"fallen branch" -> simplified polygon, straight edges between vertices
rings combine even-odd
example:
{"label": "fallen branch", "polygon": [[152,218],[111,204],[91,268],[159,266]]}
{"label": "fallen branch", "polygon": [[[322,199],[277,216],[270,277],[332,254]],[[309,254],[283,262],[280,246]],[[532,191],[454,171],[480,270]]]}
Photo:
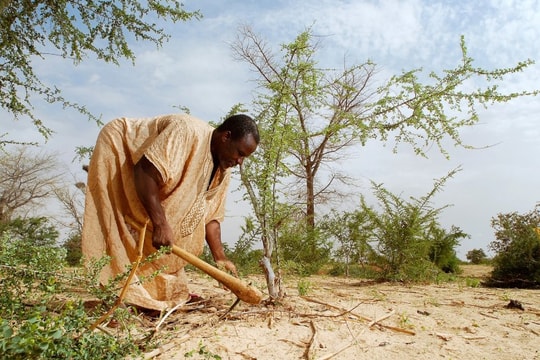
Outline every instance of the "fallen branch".
{"label": "fallen branch", "polygon": [[434,335],[439,338],[445,341],[447,341],[451,340],[452,336],[453,335],[441,333],[435,333]]}
{"label": "fallen branch", "polygon": [[[368,326],[363,329],[358,336],[355,336],[355,335],[351,333],[354,339],[354,341],[353,341],[347,345],[346,345],[337,351],[324,357],[319,359],[320,360],[326,360],[330,359],[339,354],[358,343],[358,337],[362,336],[365,333],[366,329],[367,329],[377,322],[382,320],[382,318],[371,322]],[[390,316],[388,316],[383,317],[386,318]]]}
{"label": "fallen branch", "polygon": [[368,324],[368,328],[371,328],[374,324],[382,325],[378,323],[392,316],[395,312],[393,309],[391,312],[383,316],[382,317],[372,321]]}
{"label": "fallen branch", "polygon": [[304,348],[305,344],[303,343],[299,343],[299,342],[288,339],[279,339],[277,340],[286,343],[291,344],[300,348]]}
{"label": "fallen branch", "polygon": [[486,336],[463,336],[463,339],[468,340],[481,340],[486,339]]}
{"label": "fallen branch", "polygon": [[498,317],[484,313],[485,312],[478,312],[482,315],[490,318],[496,319],[500,319]]}
{"label": "fallen branch", "polygon": [[166,313],[160,320],[156,326],[154,330],[154,334],[158,332],[160,327],[169,316],[180,307],[184,305],[185,305],[186,302],[180,302]]}
{"label": "fallen branch", "polygon": [[377,325],[396,332],[399,332],[413,336],[417,334],[414,331],[406,329],[400,328],[382,324],[377,324]]}
{"label": "fallen branch", "polygon": [[312,335],[309,342],[308,341],[308,345],[305,351],[304,350],[303,358],[306,358],[304,359],[308,360],[310,359],[310,355],[312,348],[312,347],[315,342],[316,334],[317,334],[317,330],[313,321],[310,321],[310,327],[312,331]]}
{"label": "fallen branch", "polygon": [[[336,309],[342,311],[346,314],[350,314],[364,321],[373,322],[373,319],[355,313],[350,310],[344,309],[331,304],[326,303],[319,300],[308,297],[301,297],[308,301],[316,303],[327,306],[331,308]],[[404,333],[410,335],[417,335],[414,331],[382,324],[376,322],[372,326],[376,324],[384,328],[398,332]],[[358,305],[354,307],[356,308],[358,306]]]}
{"label": "fallen branch", "polygon": [[162,346],[147,353],[143,354],[143,359],[148,360],[158,356],[166,352],[174,347],[183,343],[190,339],[192,337],[188,334],[187,334],[182,337],[183,338],[177,339],[174,340],[176,341],[165,344]]}
{"label": "fallen branch", "polygon": [[319,360],[326,360],[330,359],[334,357],[351,347],[355,345],[355,342],[353,342],[349,344],[340,349],[334,353],[328,355],[318,359]]}
{"label": "fallen branch", "polygon": [[220,321],[226,317],[239,303],[241,300],[241,299],[237,297],[237,299],[235,301],[225,313],[221,315],[218,319],[218,321]]}

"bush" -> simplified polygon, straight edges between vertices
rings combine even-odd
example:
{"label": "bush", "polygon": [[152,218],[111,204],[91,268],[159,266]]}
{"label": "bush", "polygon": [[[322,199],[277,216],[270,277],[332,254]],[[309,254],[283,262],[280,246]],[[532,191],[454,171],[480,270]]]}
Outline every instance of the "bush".
{"label": "bush", "polygon": [[488,284],[500,286],[535,287],[540,287],[540,234],[538,231],[540,224],[540,205],[538,205],[531,212],[524,214],[513,213],[505,214],[500,214],[495,218],[492,219],[492,225],[495,230],[496,240],[490,244],[491,249],[495,251],[496,255],[493,260],[493,270]]}
{"label": "bush", "polygon": [[65,308],[60,314],[52,315],[45,306],[36,306],[22,319],[18,319],[15,326],[11,325],[12,321],[0,320],[0,330],[3,335],[0,339],[0,357],[8,359],[98,359],[124,359],[126,354],[138,352],[133,342],[125,341],[120,342],[114,337],[98,332],[91,332],[85,331],[91,323],[82,304],[66,304]]}
{"label": "bush", "polygon": [[493,281],[497,282],[501,285],[523,287],[540,287],[540,240],[534,233],[529,236],[514,239],[511,244],[507,247],[505,251],[501,252],[494,257],[493,262],[494,267],[491,276]]}
{"label": "bush", "polygon": [[25,306],[25,303],[33,303],[42,299],[45,294],[50,294],[62,290],[62,284],[58,282],[57,272],[64,267],[65,250],[57,247],[30,245],[34,243],[41,243],[32,238],[22,239],[18,236],[12,238],[10,232],[5,229],[0,238],[0,279],[0,303],[1,307],[0,316],[5,317],[17,316],[18,311]]}
{"label": "bush", "polygon": [[[10,232],[5,223],[0,238],[0,359],[124,359],[127,355],[137,353],[138,349],[130,335],[120,331],[114,336],[99,331],[95,332],[87,331],[95,319],[87,313],[81,300],[69,293],[69,289],[75,286],[87,290],[93,288],[98,270],[94,271],[94,276],[84,275],[82,267],[75,274],[65,267],[66,249],[44,244],[55,243],[48,237],[35,238],[31,236],[40,236],[53,233],[44,220],[40,222],[42,229],[38,226],[25,237],[23,232]],[[27,223],[34,227],[36,222],[32,221]],[[114,292],[110,289],[109,297],[113,297]],[[15,229],[23,223],[17,222]]]}
{"label": "bush", "polygon": [[458,261],[454,249],[459,243],[459,238],[467,236],[454,226],[449,233],[439,227],[438,219],[439,215],[446,207],[436,208],[431,207],[432,197],[441,189],[447,179],[454,175],[454,171],[435,183],[433,189],[425,196],[418,198],[411,197],[409,202],[400,196],[392,193],[379,184],[372,183],[374,194],[379,203],[380,211],[368,205],[364,197],[361,198],[361,211],[365,213],[370,225],[366,227],[377,258],[376,264],[382,268],[380,275],[382,279],[402,281],[434,281],[440,270],[452,272],[458,271]]}
{"label": "bush", "polygon": [[72,233],[69,237],[62,246],[62,247],[66,249],[66,262],[71,266],[79,266],[81,262],[82,255],[81,244],[81,233]]}
{"label": "bush", "polygon": [[280,247],[278,250],[280,258],[282,259],[283,269],[290,273],[302,276],[306,276],[318,273],[322,267],[330,261],[331,251],[332,244],[325,240],[317,230],[310,229],[304,225],[295,224],[295,225],[283,230],[280,237]]}
{"label": "bush", "polygon": [[461,272],[459,265],[459,260],[454,249],[459,243],[459,239],[469,237],[460,228],[453,226],[449,232],[441,228],[434,222],[428,234],[431,240],[431,244],[429,258],[437,267],[446,273],[453,273],[457,274]]}

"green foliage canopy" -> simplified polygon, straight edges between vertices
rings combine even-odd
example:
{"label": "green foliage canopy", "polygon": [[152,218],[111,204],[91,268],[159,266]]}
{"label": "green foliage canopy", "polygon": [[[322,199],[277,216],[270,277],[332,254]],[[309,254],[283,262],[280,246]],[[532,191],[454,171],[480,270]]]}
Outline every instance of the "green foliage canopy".
{"label": "green foliage canopy", "polygon": [[332,240],[334,245],[334,257],[339,261],[345,263],[345,274],[349,276],[349,267],[353,264],[367,265],[374,260],[374,251],[369,242],[370,238],[370,233],[373,229],[367,212],[357,211],[340,213],[334,209],[331,213],[324,216],[321,222],[320,227],[325,237]]}
{"label": "green foliage canopy", "polygon": [[[394,152],[399,144],[404,143],[411,145],[416,154],[426,156],[425,149],[435,143],[442,154],[449,155],[442,142],[445,138],[452,140],[456,146],[471,147],[464,143],[459,132],[462,128],[475,125],[479,119],[478,111],[496,103],[504,103],[523,96],[537,96],[540,90],[529,91],[505,92],[499,90],[500,84],[510,75],[522,72],[535,62],[529,59],[518,62],[515,66],[490,70],[474,67],[474,60],[468,54],[464,37],[462,35],[460,44],[462,57],[459,65],[452,69],[445,69],[441,73],[429,72],[427,80],[423,80],[423,69],[413,69],[392,77],[388,82],[377,90],[379,99],[369,105],[368,116],[358,119],[366,130],[362,139],[363,143],[371,137],[378,138],[386,143],[393,135],[395,142]],[[464,85],[470,81],[478,86],[475,90]]]}
{"label": "green foliage canopy", "polygon": [[49,103],[59,103],[63,106],[74,108],[96,120],[85,107],[66,100],[56,86],[46,84],[35,74],[34,65],[36,61],[43,60],[50,56],[58,56],[71,59],[76,65],[92,54],[102,61],[118,64],[121,57],[134,61],[135,57],[129,45],[129,40],[148,41],[159,46],[169,38],[157,20],[184,21],[200,17],[199,12],[191,12],[185,11],[181,2],[174,0],[152,0],[146,1],[128,0],[84,1],[64,0],[48,1],[0,0],[0,106],[17,118],[24,116],[30,118],[41,134],[46,138],[51,135],[51,131],[33,112],[32,97],[37,96]]}
{"label": "green foliage canopy", "polygon": [[457,257],[455,249],[460,243],[460,239],[467,238],[470,236],[465,233],[457,226],[452,226],[450,230],[448,231],[440,227],[436,223],[432,223],[432,225],[428,231],[427,235],[431,240],[431,245],[429,255],[430,261],[436,265],[440,269],[447,273],[460,273],[459,264],[459,260]]}

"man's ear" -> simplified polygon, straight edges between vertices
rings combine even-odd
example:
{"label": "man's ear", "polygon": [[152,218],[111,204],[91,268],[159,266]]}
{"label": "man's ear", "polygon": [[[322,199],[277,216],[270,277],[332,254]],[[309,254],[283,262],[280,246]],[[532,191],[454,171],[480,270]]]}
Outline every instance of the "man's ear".
{"label": "man's ear", "polygon": [[231,131],[225,131],[222,136],[222,138],[223,142],[230,141],[232,136],[232,135]]}

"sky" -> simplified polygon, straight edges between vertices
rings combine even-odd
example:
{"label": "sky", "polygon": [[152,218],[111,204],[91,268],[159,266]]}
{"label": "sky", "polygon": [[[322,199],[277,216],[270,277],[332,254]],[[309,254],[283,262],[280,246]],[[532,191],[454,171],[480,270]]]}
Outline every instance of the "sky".
{"label": "sky", "polygon": [[[164,25],[172,38],[158,50],[151,44],[132,42],[137,62],[122,61],[120,66],[101,63],[90,57],[76,67],[68,60],[52,56],[35,63],[36,71],[43,80],[61,88],[65,98],[85,105],[105,122],[118,117],[146,117],[177,112],[182,105],[190,109],[191,114],[204,120],[217,122],[237,103],[251,104],[255,91],[254,74],[247,64],[235,61],[230,46],[242,25],[249,25],[275,49],[291,41],[309,26],[320,41],[318,60],[321,65],[338,68],[344,64],[360,64],[369,59],[378,65],[377,80],[383,82],[400,71],[422,68],[426,73],[456,67],[460,60],[460,35],[465,37],[469,53],[477,66],[489,69],[515,66],[518,62],[530,59],[540,61],[540,1],[434,1],[428,0],[346,1],[342,0],[294,1],[185,1],[186,10],[200,10],[204,17],[200,20]],[[358,196],[351,197],[352,205],[358,203],[361,193],[370,199],[370,181],[383,184],[387,189],[404,197],[420,197],[430,191],[434,181],[460,165],[462,169],[434,199],[434,207],[453,205],[441,212],[440,223],[448,229],[455,224],[471,237],[463,240],[457,250],[463,260],[468,250],[481,248],[491,256],[487,245],[494,240],[490,220],[499,213],[531,211],[540,198],[540,114],[540,97],[529,97],[481,110],[479,125],[461,131],[466,143],[480,148],[472,150],[447,146],[450,159],[444,158],[434,146],[427,151],[428,159],[417,157],[409,146],[400,147],[397,154],[392,153],[392,146],[374,142],[358,148],[341,166],[358,180]],[[79,178],[85,179],[79,163],[74,160],[76,146],[92,146],[100,129],[76,112],[36,102],[36,113],[56,134],[45,144],[28,120],[13,121],[9,114],[0,111],[0,133],[8,132],[12,140],[39,141],[45,151],[57,152]],[[243,216],[249,215],[249,207],[239,202],[240,194],[232,192],[227,202],[227,216],[222,230],[224,241],[233,244],[239,235]],[[540,88],[540,62],[501,83],[500,91],[532,90]]]}

